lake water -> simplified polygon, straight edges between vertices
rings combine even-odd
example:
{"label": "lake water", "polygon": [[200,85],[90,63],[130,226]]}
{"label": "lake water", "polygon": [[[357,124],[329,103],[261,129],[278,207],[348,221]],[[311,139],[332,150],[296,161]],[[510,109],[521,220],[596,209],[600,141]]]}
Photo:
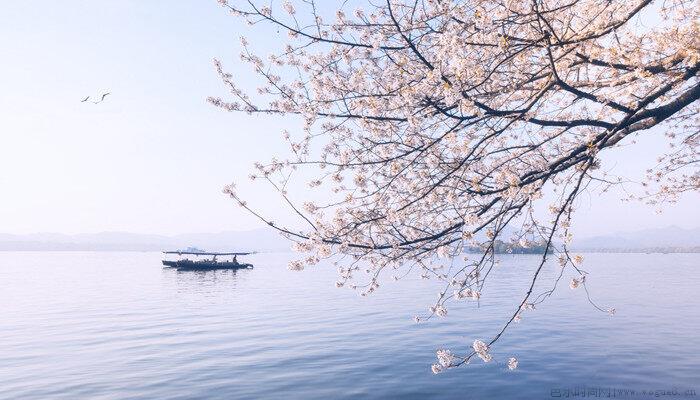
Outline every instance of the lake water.
{"label": "lake water", "polygon": [[[199,399],[341,399],[345,398],[458,399],[543,399],[572,397],[576,389],[599,390],[597,397],[588,392],[588,398],[607,398],[605,390],[617,390],[616,398],[653,398],[640,392],[656,390],[660,397],[691,398],[700,396],[700,302],[698,298],[700,254],[586,254],[585,268],[590,272],[589,287],[596,301],[618,309],[614,318],[596,310],[585,300],[585,291],[568,289],[567,279],[551,298],[510,329],[492,351],[496,363],[475,363],[434,376],[429,370],[438,348],[468,351],[475,338],[486,340],[495,333],[523,294],[537,256],[505,256],[483,292],[481,303],[468,302],[449,309],[449,316],[415,325],[411,317],[426,310],[440,289],[435,282],[412,278],[386,283],[372,296],[362,298],[349,288],[335,289],[335,267],[324,265],[298,273],[285,269],[291,254],[259,254],[248,258],[257,268],[243,271],[181,272],[160,267],[160,253],[101,252],[0,252],[0,399]],[[509,372],[502,362],[515,355],[520,361],[519,369]],[[555,273],[556,266],[547,266],[547,277]],[[661,396],[664,390],[679,396]],[[552,282],[545,277],[542,288]]]}

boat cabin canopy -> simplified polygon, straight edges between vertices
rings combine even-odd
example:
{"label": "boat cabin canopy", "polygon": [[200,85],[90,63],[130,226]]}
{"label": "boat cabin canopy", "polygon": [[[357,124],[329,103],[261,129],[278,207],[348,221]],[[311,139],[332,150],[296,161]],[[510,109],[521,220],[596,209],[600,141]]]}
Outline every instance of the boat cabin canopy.
{"label": "boat cabin canopy", "polygon": [[166,254],[189,255],[215,256],[224,256],[243,255],[247,255],[254,254],[254,252],[203,252],[181,251],[165,251],[162,253]]}

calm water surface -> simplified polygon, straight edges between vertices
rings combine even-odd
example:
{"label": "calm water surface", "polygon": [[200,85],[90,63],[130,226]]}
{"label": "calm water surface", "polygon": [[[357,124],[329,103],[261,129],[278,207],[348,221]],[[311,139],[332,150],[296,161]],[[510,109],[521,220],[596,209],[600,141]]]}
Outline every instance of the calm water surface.
{"label": "calm water surface", "polygon": [[[584,292],[562,285],[551,298],[510,330],[492,351],[496,362],[485,364],[480,362],[438,375],[429,372],[436,348],[467,349],[475,338],[488,339],[518,303],[537,258],[530,256],[506,256],[486,287],[480,304],[464,303],[450,309],[448,317],[415,325],[411,317],[426,310],[440,289],[435,282],[410,278],[397,282],[386,282],[374,296],[360,297],[350,289],[335,289],[335,268],[327,264],[301,273],[285,270],[291,254],[260,254],[249,258],[257,268],[243,271],[183,272],[161,268],[159,253],[23,252],[0,252],[0,399],[198,399],[340,399],[344,398],[461,399],[548,399],[576,388],[634,390],[638,393],[615,398],[653,398],[639,394],[643,390],[676,390],[681,396],[660,396],[664,398],[700,398],[700,319],[698,293],[700,254],[587,254],[584,267],[591,272],[589,286],[596,301],[619,310],[612,318],[588,305]],[[502,363],[511,355],[520,359],[520,369],[510,372]],[[687,389],[696,390],[698,396],[683,396]],[[551,277],[557,269],[550,265],[546,274]],[[552,280],[544,279],[540,288],[544,289]]]}

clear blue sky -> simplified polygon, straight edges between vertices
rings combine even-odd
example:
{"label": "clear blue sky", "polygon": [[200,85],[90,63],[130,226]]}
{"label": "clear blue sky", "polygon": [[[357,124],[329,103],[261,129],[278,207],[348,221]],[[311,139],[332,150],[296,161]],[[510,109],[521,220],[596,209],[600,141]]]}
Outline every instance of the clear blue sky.
{"label": "clear blue sky", "polygon": [[[273,31],[248,28],[219,7],[215,0],[172,1],[27,1],[6,2],[0,15],[0,158],[0,233],[60,232],[67,233],[114,231],[173,234],[177,233],[248,229],[260,226],[258,222],[238,209],[220,192],[223,185],[232,181],[244,182],[240,191],[263,209],[271,210],[276,221],[285,221],[277,199],[246,182],[253,161],[269,159],[274,152],[285,151],[279,133],[286,126],[292,130],[294,122],[222,112],[204,102],[207,96],[225,96],[225,90],[212,68],[211,57],[219,57],[231,72],[253,87],[249,68],[238,64],[238,37],[244,33],[258,49],[280,43]],[[584,199],[577,220],[577,231],[584,235],[671,225],[700,227],[696,193],[660,216],[644,205],[618,203],[619,194]],[[634,176],[651,164],[663,139],[651,138],[605,161],[619,172]],[[105,91],[113,93],[100,105],[79,103],[87,95],[96,96]]]}

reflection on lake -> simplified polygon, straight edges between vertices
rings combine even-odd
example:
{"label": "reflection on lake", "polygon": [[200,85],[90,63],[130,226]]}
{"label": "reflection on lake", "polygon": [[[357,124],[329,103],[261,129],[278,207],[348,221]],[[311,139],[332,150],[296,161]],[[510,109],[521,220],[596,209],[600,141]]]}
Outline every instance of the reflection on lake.
{"label": "reflection on lake", "polygon": [[[697,383],[700,319],[697,289],[700,254],[587,254],[584,268],[590,272],[589,287],[596,301],[619,310],[613,318],[597,311],[586,302],[584,291],[572,291],[564,283],[551,298],[512,327],[493,350],[495,363],[480,363],[434,375],[429,370],[436,348],[467,350],[474,338],[487,339],[499,328],[523,295],[536,256],[505,256],[487,285],[480,303],[464,302],[450,309],[448,317],[415,325],[411,316],[424,311],[442,287],[433,282],[410,278],[396,283],[386,281],[375,295],[365,298],[346,288],[335,289],[335,268],[327,264],[301,273],[285,270],[291,254],[259,254],[249,258],[257,267],[252,270],[195,272],[161,268],[159,253],[23,252],[0,252],[0,322],[0,398],[16,399],[77,398],[214,398],[229,399],[292,398],[315,399],[340,398],[484,398],[539,399],[577,387],[640,390],[700,389]],[[509,372],[503,363],[510,356],[519,357],[519,370]],[[557,268],[551,265],[546,273],[551,277]],[[542,288],[552,282],[545,277]],[[645,398],[638,394],[622,398]]]}

